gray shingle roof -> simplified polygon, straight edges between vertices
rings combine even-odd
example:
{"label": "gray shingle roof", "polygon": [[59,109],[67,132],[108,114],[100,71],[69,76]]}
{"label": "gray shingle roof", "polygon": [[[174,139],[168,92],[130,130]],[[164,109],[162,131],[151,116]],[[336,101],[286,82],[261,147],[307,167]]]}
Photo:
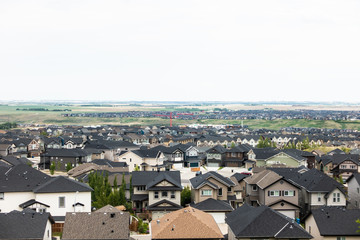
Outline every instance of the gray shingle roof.
{"label": "gray shingle roof", "polygon": [[324,236],[356,236],[360,237],[360,232],[357,232],[359,226],[355,221],[360,218],[360,209],[348,209],[337,207],[323,207],[312,211],[312,214],[315,220],[321,235]]}
{"label": "gray shingle roof", "polygon": [[49,219],[53,223],[50,213],[46,213],[26,212],[28,211],[21,212],[17,211],[13,211],[9,213],[0,213],[0,239],[43,239],[45,235],[46,225]]}
{"label": "gray shingle roof", "polygon": [[230,228],[237,238],[281,238],[283,235],[287,238],[296,238],[309,239],[313,237],[303,229],[296,223],[292,223],[292,220],[264,205],[257,207],[252,207],[246,204],[243,205],[243,206],[226,215],[227,216],[226,221]]}
{"label": "gray shingle roof", "polygon": [[82,192],[90,192],[94,190],[91,187],[84,183],[78,182],[76,181],[63,176],[58,176],[54,178],[53,178],[45,183],[37,187],[32,191],[35,193],[46,193],[67,192],[77,192],[75,191]]}
{"label": "gray shingle roof", "polygon": [[223,201],[214,199],[213,198],[209,198],[196,204],[190,205],[195,208],[196,208],[205,212],[230,212],[234,210],[229,204]]}
{"label": "gray shingle roof", "polygon": [[190,182],[193,187],[194,188],[196,189],[206,181],[208,181],[207,179],[211,177],[212,177],[218,180],[224,184],[230,187],[230,186],[234,186],[236,184],[229,178],[225,177],[218,173],[213,171],[211,171],[206,173],[195,177],[190,179]]}

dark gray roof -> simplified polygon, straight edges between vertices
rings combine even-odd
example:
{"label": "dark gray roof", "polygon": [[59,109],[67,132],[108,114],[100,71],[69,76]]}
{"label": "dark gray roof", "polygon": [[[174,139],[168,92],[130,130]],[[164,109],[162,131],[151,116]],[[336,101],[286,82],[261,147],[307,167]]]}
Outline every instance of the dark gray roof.
{"label": "dark gray roof", "polygon": [[37,187],[32,191],[35,193],[47,193],[66,192],[89,192],[94,190],[91,187],[84,183],[78,182],[76,181],[63,176],[58,176],[54,178],[53,178],[45,183]]}
{"label": "dark gray roof", "polygon": [[142,158],[157,158],[159,154],[159,151],[155,150],[132,150],[132,152]]}
{"label": "dark gray roof", "polygon": [[278,213],[265,205],[257,207],[252,207],[246,204],[230,213],[226,215],[226,222],[230,228],[237,238],[282,238],[283,236],[286,238],[296,238],[309,239],[313,237],[308,233],[300,226],[296,223],[292,223],[292,219],[288,218],[282,214]]}
{"label": "dark gray roof", "polygon": [[25,164],[20,164],[14,166],[11,168],[0,167],[0,192],[31,192],[35,188],[47,182],[52,178],[48,175],[41,172]]}
{"label": "dark gray roof", "polygon": [[32,164],[32,162],[26,158],[19,158],[12,156],[4,156],[6,157],[2,157],[2,160],[12,165],[12,166],[20,164]]}
{"label": "dark gray roof", "polygon": [[32,205],[35,204],[39,204],[49,208],[50,206],[35,200],[36,199],[31,199],[19,205],[19,207],[23,208],[27,208],[27,207]]}
{"label": "dark gray roof", "polygon": [[63,240],[70,239],[129,239],[130,233],[129,228],[130,216],[128,212],[94,212],[90,213],[82,212],[81,213],[77,212],[78,213],[67,213],[66,215],[62,238]]}
{"label": "dark gray roof", "polygon": [[[172,174],[172,176],[169,175],[168,172],[158,172],[161,174],[159,174],[146,185],[146,189],[149,190],[151,190],[156,187],[157,184],[163,181],[166,181],[174,185],[175,188],[176,186],[176,189],[173,189],[173,186],[171,190],[180,190],[182,189],[180,177],[180,172],[178,171],[174,171],[178,173],[179,174]],[[177,178],[173,179],[174,175]]]}
{"label": "dark gray roof", "polygon": [[194,204],[190,206],[206,212],[230,212],[234,210],[231,206],[231,205],[223,201],[214,199],[213,198],[209,198],[205,200],[195,204]]}
{"label": "dark gray roof", "polygon": [[50,213],[41,213],[31,212],[23,211],[25,212],[13,211],[9,213],[0,213],[0,239],[43,239],[45,235],[46,226],[48,221],[53,222]]}
{"label": "dark gray roof", "polygon": [[321,235],[324,236],[360,236],[360,232],[357,232],[359,224],[356,223],[356,220],[360,218],[360,209],[347,209],[339,207],[322,207],[311,212],[315,220]]}
{"label": "dark gray roof", "polygon": [[[169,201],[165,199],[158,202],[156,202],[153,204],[148,206],[147,209],[147,210],[152,211],[174,211],[182,208],[183,207],[173,202]],[[164,205],[162,204],[166,204],[169,206],[161,206],[159,205]]]}
{"label": "dark gray roof", "polygon": [[348,182],[352,179],[354,178],[358,183],[360,186],[360,173],[356,172],[355,172],[345,181]]}
{"label": "dark gray roof", "polygon": [[249,175],[238,173],[236,173],[231,176],[233,177],[239,182],[245,178],[249,176]]}
{"label": "dark gray roof", "polygon": [[52,157],[84,157],[89,155],[87,152],[82,149],[47,149],[46,152],[41,155],[41,156]]}
{"label": "dark gray roof", "polygon": [[181,186],[181,182],[180,173],[179,171],[133,171],[132,174],[132,182],[133,186],[146,186],[150,183],[152,182],[156,182],[155,179],[163,179],[168,178],[176,184],[176,186]]}
{"label": "dark gray roof", "polygon": [[207,179],[211,177],[215,178],[216,179],[221,182],[227,186],[234,186],[235,184],[233,181],[228,178],[223,176],[220,174],[214,171],[211,171],[206,173],[195,177],[190,179],[190,182],[192,186],[196,189],[206,181],[208,181]]}

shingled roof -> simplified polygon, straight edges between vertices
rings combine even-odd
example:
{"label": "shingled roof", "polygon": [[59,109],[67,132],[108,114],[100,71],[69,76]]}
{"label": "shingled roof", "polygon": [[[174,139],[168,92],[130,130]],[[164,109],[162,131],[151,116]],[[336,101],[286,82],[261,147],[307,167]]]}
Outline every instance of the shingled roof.
{"label": "shingled roof", "polygon": [[291,219],[279,213],[264,205],[258,207],[254,207],[244,204],[244,205],[230,213],[226,215],[226,222],[231,230],[237,238],[289,238],[310,239],[313,237],[304,230],[301,226],[296,223],[293,223]]}
{"label": "shingled roof", "polygon": [[360,237],[360,232],[357,232],[359,225],[355,222],[360,216],[360,209],[347,209],[339,207],[325,207],[325,206],[315,210],[312,210],[312,214],[318,227],[319,231],[322,236],[355,236]]}
{"label": "shingled roof", "polygon": [[192,187],[196,189],[201,186],[206,182],[210,182],[207,180],[212,177],[221,182],[227,186],[235,186],[235,183],[229,178],[225,177],[218,173],[214,171],[211,171],[204,174],[202,174],[190,179],[190,184],[191,182]]}
{"label": "shingled roof", "polygon": [[185,208],[167,214],[160,218],[156,221],[151,221],[152,235],[152,239],[222,239],[223,236],[213,217],[209,214],[197,209],[190,207]]}
{"label": "shingled roof", "polygon": [[129,239],[130,233],[129,228],[130,216],[128,212],[94,212],[90,213],[82,212],[75,213],[67,213],[66,215],[62,238],[63,240],[78,239]]}

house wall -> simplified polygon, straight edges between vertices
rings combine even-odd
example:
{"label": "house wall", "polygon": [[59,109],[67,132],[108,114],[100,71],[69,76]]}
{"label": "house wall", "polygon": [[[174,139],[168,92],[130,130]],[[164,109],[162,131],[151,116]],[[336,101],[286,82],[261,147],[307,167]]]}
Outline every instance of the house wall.
{"label": "house wall", "polygon": [[[52,216],[65,216],[67,211],[68,212],[74,212],[74,208],[72,205],[77,202],[84,204],[84,207],[81,209],[85,212],[91,212],[91,192],[81,192],[77,193],[73,192],[68,192],[66,193],[40,193],[36,194],[36,200],[50,206],[51,207],[47,209],[47,212],[50,212]],[[65,198],[65,207],[63,208],[59,208],[59,197],[61,197],[62,196],[66,197]]]}
{"label": "house wall", "polygon": [[[312,206],[319,206],[326,205],[325,193],[314,193],[310,193],[310,203],[308,203]],[[321,201],[318,201],[318,195],[319,194],[320,198],[321,196]]]}
{"label": "house wall", "polygon": [[132,152],[128,152],[118,157],[118,161],[122,161],[120,162],[126,161],[126,162],[129,167],[129,172],[130,172],[134,171],[135,167],[136,166],[140,166],[141,162],[142,164],[143,162],[142,158]]}
{"label": "house wall", "polygon": [[220,200],[227,200],[227,194],[228,194],[227,190],[227,186],[221,183],[215,179],[211,177],[207,179],[209,180],[207,181],[209,181],[214,184],[216,185],[220,188],[222,188],[222,196],[218,195],[218,191],[220,190],[214,190],[215,193],[216,191],[215,199]]}
{"label": "house wall", "polygon": [[[331,192],[328,196],[327,201],[327,205],[330,206],[346,206],[346,197],[339,189],[335,189],[335,190]],[[333,193],[340,193],[340,202],[334,202],[333,199]]]}
{"label": "house wall", "polygon": [[[266,187],[265,196],[265,202],[262,204],[268,205],[279,200],[283,199],[287,201],[296,205],[299,205],[299,193],[297,188],[285,181],[281,180],[276,183],[267,188]],[[295,196],[276,196],[278,197],[272,196],[268,196],[268,191],[273,191],[275,190],[283,191],[287,190],[291,190],[295,191]]]}
{"label": "house wall", "polygon": [[158,191],[159,193],[159,198],[155,199],[154,196],[155,191],[149,191],[149,205],[151,205],[162,200],[167,200],[176,204],[180,205],[181,203],[181,192],[179,191],[175,191],[175,198],[171,198],[171,191],[166,191],[168,192],[168,196],[166,197],[162,197],[162,191]]}
{"label": "house wall", "polygon": [[[196,190],[194,190],[194,199],[195,203],[198,203],[205,200],[209,198],[212,198],[217,199],[216,194],[217,194],[215,190],[216,189],[214,189],[207,185],[203,186],[203,187]],[[212,190],[212,195],[210,196],[202,196],[201,193],[202,190]]]}
{"label": "house wall", "polygon": [[44,234],[43,239],[44,240],[52,240],[52,226],[50,221],[48,220],[46,225]]}
{"label": "house wall", "polygon": [[4,195],[4,200],[0,200],[0,209],[2,213],[6,213],[15,210],[21,211],[22,209],[18,206],[21,204],[31,199],[35,199],[35,194],[32,192],[5,192]]}
{"label": "house wall", "polygon": [[356,180],[354,177],[348,182],[348,193],[349,199],[350,205],[349,203],[349,208],[356,209],[360,209],[360,185]]}
{"label": "house wall", "polygon": [[289,167],[297,167],[301,165],[298,161],[290,157],[285,154],[278,154],[273,157],[266,160],[266,166],[270,166],[274,164],[283,164]]}

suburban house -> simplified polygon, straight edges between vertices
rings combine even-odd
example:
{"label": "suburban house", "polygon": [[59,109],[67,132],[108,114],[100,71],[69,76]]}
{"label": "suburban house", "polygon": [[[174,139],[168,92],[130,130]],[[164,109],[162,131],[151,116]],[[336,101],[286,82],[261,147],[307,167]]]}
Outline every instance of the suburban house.
{"label": "suburban house", "polygon": [[360,173],[354,173],[347,179],[348,191],[348,196],[349,208],[360,209]]}
{"label": "suburban house", "polygon": [[162,239],[214,239],[220,240],[224,238],[217,224],[211,215],[195,208],[188,207],[169,213],[162,217],[156,220],[151,220],[152,238],[153,240]]}
{"label": "suburban house", "polygon": [[359,162],[360,156],[357,154],[335,154],[335,153],[331,155],[323,155],[323,156],[319,158],[319,162],[320,170],[331,176],[337,177],[341,177],[344,181],[345,180],[353,173],[355,173],[359,171],[360,167],[360,160]]}
{"label": "suburban house", "polygon": [[305,168],[299,167],[301,168],[272,168],[271,170],[277,173],[282,176],[290,182],[296,184],[301,187],[300,205],[302,209],[302,216],[304,216],[310,212],[310,210],[318,208],[324,206],[329,206],[346,207],[347,203],[347,196],[343,185],[338,182],[324,173],[314,168],[309,170]]}
{"label": "suburban house", "polygon": [[56,222],[64,222],[66,212],[80,212],[84,211],[89,212],[91,211],[91,195],[92,189],[87,185],[62,176],[51,177],[25,164],[19,164],[10,168],[0,167],[0,211],[7,213],[16,210],[21,211],[25,209],[31,209],[37,212],[50,212]]}
{"label": "suburban house", "polygon": [[51,213],[41,213],[29,210],[18,211],[14,210],[8,213],[0,213],[0,239],[9,240],[9,239],[16,240],[22,240],[26,239],[37,240],[52,240],[52,224],[54,224],[54,221],[50,214]]}
{"label": "suburban house", "polygon": [[105,211],[87,212],[68,212],[66,215],[64,227],[62,237],[63,240],[72,240],[95,239],[104,240],[113,239],[124,240],[128,240],[130,236],[130,232],[129,228],[130,218],[129,212],[122,212],[114,208],[109,212]]}
{"label": "suburban house", "polygon": [[356,221],[360,218],[360,209],[349,209],[338,207],[327,207],[325,206],[320,208],[312,210],[311,214],[305,218],[305,227],[308,232],[316,239],[323,240],[331,239],[348,240],[354,240],[360,238],[359,225]]}
{"label": "suburban house", "polygon": [[146,150],[137,150],[122,152],[118,155],[117,161],[126,162],[129,167],[129,172],[133,172],[136,169],[143,171],[156,171],[160,169],[164,170],[165,168],[164,162],[165,158],[163,153],[159,151],[154,150],[150,150],[144,149]]}
{"label": "suburban house", "polygon": [[91,155],[87,152],[81,149],[46,149],[48,150],[40,155],[40,159],[39,168],[44,169],[49,169],[51,164],[54,163],[57,170],[61,171],[65,171],[66,169],[67,164],[70,163],[72,167],[75,167],[82,163],[90,162],[91,160]]}
{"label": "suburban house", "polygon": [[211,171],[204,174],[201,174],[195,177],[190,179],[191,188],[192,196],[192,200],[195,204],[205,200],[209,198],[226,201],[233,201],[236,199],[234,189],[235,184],[230,178],[222,176],[222,175],[214,171]]}
{"label": "suburban house", "polygon": [[243,240],[260,239],[282,239],[286,240],[291,239],[309,239],[314,238],[308,233],[302,227],[291,219],[264,205],[257,207],[253,207],[245,204],[227,215],[226,222],[229,226],[228,235],[228,240],[235,240],[239,239]]}
{"label": "suburban house", "polygon": [[249,151],[248,148],[244,147],[244,145],[239,145],[229,149],[226,149],[224,159],[223,157],[223,161],[222,166],[227,167],[242,167],[244,164],[243,160],[247,159],[247,152]]}
{"label": "suburban house", "polygon": [[284,150],[279,151],[279,150],[272,148],[262,148],[258,149],[253,149],[248,152],[248,156],[249,160],[252,160],[256,162],[256,166],[261,167],[281,166],[292,167],[307,166],[307,164],[308,158],[305,157],[300,154],[297,154],[296,152]]}
{"label": "suburban house", "polygon": [[207,150],[206,155],[206,163],[207,167],[219,167],[223,166],[223,159],[225,156],[226,149],[222,146],[221,145],[217,145],[211,148],[212,149]]}
{"label": "suburban house", "polygon": [[180,209],[181,199],[180,195],[182,190],[180,172],[178,171],[134,171],[132,174],[133,196],[132,194],[131,199],[133,202],[133,206],[136,210],[136,212],[148,212],[153,220],[159,218],[168,212],[174,211]]}
{"label": "suburban house", "polygon": [[299,218],[300,214],[299,197],[300,187],[291,182],[287,180],[283,177],[276,173],[270,170],[265,170],[258,173],[256,173],[244,179],[246,183],[246,191],[247,195],[246,200],[247,203],[253,206],[265,205],[279,212],[292,219]]}
{"label": "suburban house", "polygon": [[235,198],[231,203],[232,203],[233,208],[235,208],[239,207],[244,203],[246,194],[246,181],[245,183],[244,179],[250,176],[246,174],[236,173],[235,174],[230,177],[230,178],[235,184],[234,188]]}

